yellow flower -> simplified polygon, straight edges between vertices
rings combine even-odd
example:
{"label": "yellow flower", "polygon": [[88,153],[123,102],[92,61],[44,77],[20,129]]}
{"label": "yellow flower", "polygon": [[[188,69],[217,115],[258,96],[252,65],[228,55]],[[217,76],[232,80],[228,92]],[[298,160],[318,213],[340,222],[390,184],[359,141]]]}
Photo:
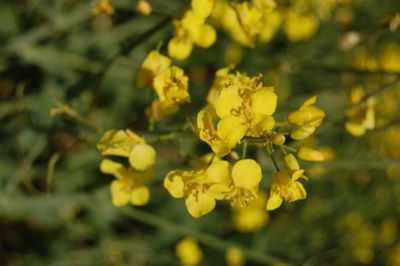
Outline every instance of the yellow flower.
{"label": "yellow flower", "polygon": [[268,210],[272,210],[276,209],[281,206],[284,199],[291,202],[303,199],[307,197],[306,191],[301,183],[297,179],[302,178],[307,179],[307,177],[303,175],[304,170],[297,170],[293,171],[284,169],[279,171],[275,173],[272,180],[272,184],[270,192],[270,196],[267,202],[266,209]]}
{"label": "yellow flower", "polygon": [[245,257],[243,253],[240,248],[231,247],[226,251],[225,258],[226,261],[228,266],[244,266],[245,264]]}
{"label": "yellow flower", "polygon": [[293,9],[289,9],[286,16],[285,25],[284,29],[290,42],[297,42],[302,41],[308,39],[313,36],[316,32],[318,28],[318,20],[311,14],[301,14],[297,12],[297,11]]}
{"label": "yellow flower", "polygon": [[141,68],[140,68],[137,80],[137,86],[139,87],[148,86],[152,86],[154,77],[161,73],[162,72],[170,66],[172,62],[169,58],[161,54],[157,51],[153,49],[147,56],[142,64]]}
{"label": "yellow flower", "polygon": [[95,15],[100,14],[98,13],[103,13],[107,15],[113,15],[115,11],[114,8],[110,2],[110,0],[98,0],[92,10],[92,14]]}
{"label": "yellow flower", "polygon": [[290,124],[299,126],[292,130],[290,136],[294,139],[298,140],[307,138],[315,131],[316,127],[320,126],[325,116],[325,112],[321,109],[313,105],[316,101],[316,96],[313,96],[305,101],[301,107],[296,111],[292,112],[288,114],[287,119]]}
{"label": "yellow flower", "polygon": [[198,218],[212,211],[215,207],[217,199],[223,199],[229,190],[229,172],[230,166],[228,162],[222,160],[211,164],[208,168],[203,168],[193,171],[173,170],[168,173],[164,180],[164,186],[173,197],[178,198],[186,197],[185,204],[190,215],[196,218]]}
{"label": "yellow flower", "polygon": [[258,196],[259,183],[261,182],[262,176],[262,171],[260,165],[255,161],[251,159],[242,159],[235,163],[232,169],[231,176],[233,183],[233,188],[228,198],[231,202],[232,206],[237,206],[242,207],[247,206],[249,202],[257,198]]}
{"label": "yellow flower", "polygon": [[158,95],[160,101],[163,102],[167,101],[176,104],[181,104],[184,102],[190,102],[190,96],[188,92],[188,77],[184,73],[184,72],[180,67],[172,66],[167,68],[155,77],[153,83],[154,88]]}
{"label": "yellow flower", "polygon": [[129,158],[130,165],[137,170],[144,170],[151,166],[155,164],[156,153],[153,147],[145,143],[145,140],[137,135],[133,132],[128,129],[126,130],[110,130],[105,132],[97,147],[100,151],[102,155],[113,155],[125,157]]}
{"label": "yellow flower", "polygon": [[[300,148],[297,155],[300,159],[308,161],[313,161],[317,162],[322,161],[324,160],[324,156],[320,151],[306,147],[300,147]],[[299,168],[295,169],[290,169],[293,170],[298,170]]]}
{"label": "yellow flower", "polygon": [[112,175],[117,178],[112,182],[110,187],[111,191],[112,201],[113,205],[117,206],[121,206],[125,205],[130,202],[134,205],[139,206],[147,204],[149,197],[149,188],[143,183],[153,176],[153,169],[149,168],[145,171],[140,171],[136,170],[131,167],[128,168],[121,164],[108,159],[104,159],[101,163],[100,168],[101,172]]}
{"label": "yellow flower", "polygon": [[269,214],[265,211],[265,207],[267,200],[267,195],[263,192],[258,192],[258,198],[248,202],[248,206],[240,207],[233,207],[233,222],[236,229],[242,232],[254,232],[259,230],[268,223],[269,219]]}
{"label": "yellow flower", "polygon": [[199,246],[197,240],[191,237],[186,237],[177,243],[175,250],[176,255],[184,266],[193,266],[198,265],[201,261],[203,257],[203,255],[202,251]]}
{"label": "yellow flower", "polygon": [[187,58],[190,54],[193,48],[193,43],[203,48],[208,48],[216,41],[216,31],[211,25],[205,24],[205,20],[211,11],[213,5],[213,1],[207,0],[193,0],[192,3],[193,10],[187,10],[182,19],[174,21],[174,37],[168,42],[168,53],[170,56],[180,60]]}
{"label": "yellow flower", "polygon": [[213,84],[210,89],[207,96],[207,102],[212,104],[213,103],[218,99],[218,96],[221,89],[224,85],[225,80],[228,75],[234,75],[228,73],[235,67],[232,64],[228,66],[217,70],[215,76]]}
{"label": "yellow flower", "polygon": [[375,129],[375,111],[376,99],[372,97],[365,102],[351,109],[346,112],[346,115],[348,119],[345,125],[346,130],[354,136],[358,137],[364,135],[367,130]]}
{"label": "yellow flower", "polygon": [[[213,151],[220,157],[226,156],[237,143],[234,139],[233,143],[231,140],[233,138],[228,139],[224,139],[223,133],[216,131],[210,114],[209,112],[203,110],[198,113],[197,118],[197,132],[201,140],[209,144]],[[231,132],[234,133],[236,132]]]}

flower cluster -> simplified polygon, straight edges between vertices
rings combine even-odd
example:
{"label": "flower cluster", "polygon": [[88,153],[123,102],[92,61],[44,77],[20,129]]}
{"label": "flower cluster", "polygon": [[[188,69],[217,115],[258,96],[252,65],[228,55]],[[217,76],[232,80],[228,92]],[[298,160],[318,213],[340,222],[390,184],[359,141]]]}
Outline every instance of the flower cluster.
{"label": "flower cluster", "polygon": [[174,37],[168,42],[168,54],[172,57],[181,60],[187,58],[190,54],[193,48],[193,43],[203,48],[209,48],[216,40],[216,30],[210,25],[205,23],[206,19],[212,12],[214,4],[214,0],[192,0],[191,3],[192,9],[186,11],[181,20],[174,20]]}
{"label": "flower cluster", "polygon": [[120,206],[125,205],[130,202],[134,205],[146,205],[149,199],[149,190],[145,183],[148,180],[153,176],[153,166],[155,162],[156,154],[154,148],[146,143],[145,140],[130,130],[112,130],[106,131],[97,146],[102,155],[113,155],[128,158],[129,166],[123,164],[109,159],[104,159],[101,163],[100,168],[103,173],[113,175],[116,179],[111,184],[111,189],[112,203],[116,206]]}
{"label": "flower cluster", "polygon": [[149,86],[153,88],[158,95],[158,99],[154,100],[146,111],[146,115],[151,122],[157,121],[165,117],[173,114],[177,112],[181,103],[190,102],[190,96],[188,92],[188,78],[182,69],[176,66],[171,66],[172,62],[168,57],[161,54],[158,51],[154,50],[148,54],[143,63],[139,72],[137,80],[137,87]]}

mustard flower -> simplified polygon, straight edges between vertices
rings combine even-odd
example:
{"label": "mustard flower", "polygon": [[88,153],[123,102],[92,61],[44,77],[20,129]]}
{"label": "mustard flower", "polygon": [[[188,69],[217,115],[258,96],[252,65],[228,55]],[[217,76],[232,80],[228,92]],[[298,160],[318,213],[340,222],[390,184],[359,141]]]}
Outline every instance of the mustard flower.
{"label": "mustard flower", "polygon": [[149,121],[158,121],[164,118],[174,114],[179,110],[179,106],[178,105],[168,101],[163,101],[163,102],[156,98],[146,110],[145,113]]}
{"label": "mustard flower", "polygon": [[125,157],[129,158],[130,165],[135,169],[142,171],[155,164],[156,153],[153,147],[145,143],[145,140],[130,130],[128,129],[126,130],[110,130],[105,132],[97,147],[100,151],[102,155],[113,155]]}
{"label": "mustard flower", "polygon": [[180,60],[187,58],[190,54],[193,48],[193,43],[203,48],[208,48],[216,41],[216,31],[211,25],[205,24],[205,21],[211,12],[214,4],[214,0],[192,0],[192,9],[185,12],[183,19],[174,21],[174,37],[168,42],[168,53],[170,56]]}
{"label": "mustard flower", "polygon": [[294,139],[299,140],[304,139],[308,137],[315,132],[316,127],[320,126],[325,116],[325,112],[321,109],[313,105],[316,101],[316,96],[313,96],[305,101],[301,107],[297,110],[288,114],[287,119],[290,124],[297,126],[296,128],[292,130],[290,136]]}
{"label": "mustard flower", "polygon": [[203,257],[203,253],[198,244],[197,240],[191,237],[186,237],[177,243],[175,250],[176,255],[179,259],[182,265],[187,266],[193,266],[198,265],[201,261]]}
{"label": "mustard flower", "polygon": [[172,66],[167,68],[155,77],[153,83],[154,88],[158,95],[160,101],[163,102],[167,101],[176,104],[181,104],[184,102],[190,102],[190,96],[188,92],[188,77],[184,73],[184,72],[180,67]]}
{"label": "mustard flower", "polygon": [[225,259],[228,266],[244,266],[245,264],[245,257],[242,250],[238,248],[232,247],[228,249],[225,254]]}
{"label": "mustard flower", "polygon": [[153,49],[147,56],[141,66],[137,79],[137,86],[140,87],[149,86],[153,86],[153,80],[156,76],[162,72],[170,66],[172,62],[172,60],[165,56],[161,54],[157,51]]}
{"label": "mustard flower", "polygon": [[168,173],[164,180],[164,186],[173,197],[178,198],[186,197],[185,204],[188,211],[191,216],[198,218],[212,211],[215,207],[217,199],[223,199],[226,192],[229,192],[229,170],[230,166],[228,162],[222,160],[212,164],[207,168],[203,168],[193,171],[173,170]]}
{"label": "mustard flower", "polygon": [[303,186],[298,180],[299,178],[307,179],[307,177],[303,175],[304,171],[300,169],[294,171],[285,169],[279,171],[275,173],[272,180],[272,184],[270,192],[270,196],[267,202],[266,207],[267,210],[272,210],[276,209],[281,206],[284,199],[290,202],[305,199],[307,195],[306,191]]}
{"label": "mustard flower", "polygon": [[139,206],[147,204],[149,197],[149,190],[145,183],[148,179],[152,177],[153,173],[153,169],[149,168],[145,171],[140,171],[136,170],[131,167],[126,167],[122,164],[108,159],[104,159],[101,163],[100,168],[103,173],[109,174],[113,175],[116,179],[112,182],[110,187],[113,205],[117,206],[121,206],[125,205],[130,202],[134,205]]}
{"label": "mustard flower", "polygon": [[136,5],[136,10],[146,16],[151,14],[152,10],[151,5],[146,1],[148,0],[138,0],[137,7]]}
{"label": "mustard flower", "polygon": [[310,14],[300,14],[297,10],[293,9],[289,9],[287,12],[286,17],[284,29],[290,42],[297,42],[302,41],[308,39],[313,36],[316,32],[318,28],[318,20],[314,15]]}

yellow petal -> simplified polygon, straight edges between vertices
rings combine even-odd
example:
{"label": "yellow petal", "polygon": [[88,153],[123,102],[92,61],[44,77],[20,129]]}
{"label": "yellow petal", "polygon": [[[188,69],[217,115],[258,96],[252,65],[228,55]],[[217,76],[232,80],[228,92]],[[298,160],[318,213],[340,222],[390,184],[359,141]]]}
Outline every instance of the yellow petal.
{"label": "yellow petal", "polygon": [[149,200],[150,195],[149,190],[146,186],[138,186],[140,187],[135,187],[131,192],[131,196],[130,200],[133,205],[138,206],[142,206],[147,204]]}
{"label": "yellow petal", "polygon": [[222,160],[211,164],[207,169],[206,171],[207,179],[207,183],[208,183],[229,184],[230,180],[230,175],[229,171],[230,166],[228,162],[223,160]]}
{"label": "yellow petal", "polygon": [[[137,82],[137,86],[140,87],[146,86],[151,86],[153,81],[153,79],[156,75],[160,73],[170,66],[172,62],[169,58],[161,54],[158,51],[154,50],[148,54],[141,67],[138,75]],[[140,1],[138,2],[142,2],[144,1]]]}
{"label": "yellow petal", "polygon": [[154,165],[156,156],[156,152],[153,147],[147,144],[136,144],[133,148],[129,157],[129,161],[132,167],[138,170],[142,171],[151,166]]}
{"label": "yellow petal", "polygon": [[260,165],[255,161],[251,159],[243,159],[235,163],[235,164],[232,169],[232,178],[236,187],[247,188],[249,189],[255,187],[253,186],[258,186],[262,178],[262,171]]}
{"label": "yellow petal", "polygon": [[254,137],[259,137],[266,131],[270,130],[274,127],[275,123],[275,121],[272,116],[258,113],[255,113],[250,123],[249,131],[247,135]]}
{"label": "yellow petal", "polygon": [[251,104],[253,112],[255,113],[267,115],[271,115],[275,112],[277,104],[277,95],[270,89],[266,87],[264,87],[252,94],[251,99]]}
{"label": "yellow petal", "polygon": [[364,135],[366,131],[366,129],[363,124],[358,123],[346,122],[345,125],[346,130],[354,136],[358,137]]}
{"label": "yellow petal", "polygon": [[207,18],[211,13],[214,5],[214,0],[192,0],[191,3],[193,12],[196,17],[203,19]]}
{"label": "yellow petal", "polygon": [[172,170],[174,171],[170,171],[164,179],[164,186],[168,191],[171,195],[172,197],[177,198],[182,198],[184,195],[184,188],[185,186],[183,178],[184,171],[180,170]]}
{"label": "yellow petal", "polygon": [[179,110],[179,106],[175,104],[168,101],[161,102],[158,98],[151,103],[151,105],[146,110],[146,115],[149,120],[150,121],[155,122],[174,114]]}
{"label": "yellow petal", "polygon": [[[200,28],[199,36],[195,41],[196,45],[197,45],[203,48],[207,48],[214,44],[216,40],[216,32],[214,28],[211,25],[205,24]],[[205,0],[201,0],[203,1]]]}
{"label": "yellow petal", "polygon": [[231,87],[223,89],[220,94],[218,98],[215,102],[214,105],[217,115],[221,118],[223,118],[231,115],[233,111],[237,110],[242,106],[243,100],[239,95],[239,92],[237,87],[235,86],[231,86]]}
{"label": "yellow petal", "polygon": [[274,210],[280,207],[283,201],[281,197],[277,194],[271,194],[267,202],[266,209],[267,210],[269,211]]}
{"label": "yellow petal", "polygon": [[189,39],[185,39],[174,37],[169,41],[168,46],[168,54],[176,59],[181,60],[185,59],[189,56],[191,52],[193,47],[193,42]]}
{"label": "yellow petal", "polygon": [[315,161],[317,162],[322,161],[324,160],[324,156],[322,153],[317,150],[306,147],[301,147],[299,150],[297,155],[300,159],[310,161]]}
{"label": "yellow petal", "polygon": [[127,183],[120,180],[115,180],[111,183],[110,187],[112,199],[112,202],[114,206],[122,206],[127,204],[130,200],[130,191],[128,186],[127,188]]}
{"label": "yellow petal", "polygon": [[[128,130],[109,130],[104,133],[102,138],[98,144],[97,147],[100,151],[102,155],[112,155],[128,157],[130,153],[133,146],[142,140],[142,139],[132,132]],[[139,137],[134,139],[133,136]],[[133,135],[129,134],[132,133]]]}
{"label": "yellow petal", "polygon": [[304,102],[302,106],[303,108],[303,106],[307,106],[311,105],[315,103],[317,99],[317,96],[313,96],[311,97]]}
{"label": "yellow petal", "polygon": [[124,165],[120,163],[107,159],[103,159],[100,165],[100,169],[102,173],[109,174],[110,174],[120,179],[123,178],[123,174],[125,170],[126,170]]}
{"label": "yellow petal", "polygon": [[198,193],[197,196],[191,195],[185,200],[185,204],[190,215],[194,217],[194,218],[198,218],[212,211],[215,207],[216,203],[214,198],[209,195],[205,193]]}
{"label": "yellow petal", "polygon": [[218,200],[223,200],[227,197],[228,193],[232,191],[232,190],[229,185],[223,184],[214,184],[210,186],[207,192],[209,195]]}
{"label": "yellow petal", "polygon": [[227,116],[222,119],[218,122],[217,129],[217,134],[221,140],[223,140],[228,146],[233,147],[243,138],[246,133],[248,126],[244,121],[243,118],[235,116]]}
{"label": "yellow petal", "polygon": [[291,202],[299,200],[304,199],[307,197],[307,193],[303,186],[300,182],[296,181],[292,183],[290,189],[292,193],[293,199],[292,197],[289,201]]}

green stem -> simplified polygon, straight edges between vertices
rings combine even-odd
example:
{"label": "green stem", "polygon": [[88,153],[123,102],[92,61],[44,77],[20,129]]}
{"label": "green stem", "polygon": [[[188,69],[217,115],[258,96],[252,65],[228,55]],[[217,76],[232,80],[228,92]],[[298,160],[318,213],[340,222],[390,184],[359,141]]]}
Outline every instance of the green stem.
{"label": "green stem", "polygon": [[48,163],[47,173],[46,177],[47,189],[47,196],[50,197],[51,197],[51,187],[53,182],[54,172],[55,166],[61,155],[61,153],[59,152],[55,152],[51,157]]}
{"label": "green stem", "polygon": [[248,144],[245,140],[243,143],[241,158],[242,159],[246,158],[247,152]]}
{"label": "green stem", "polygon": [[144,223],[150,225],[169,231],[178,235],[185,236],[191,236],[195,238],[200,242],[208,246],[221,250],[225,251],[230,248],[235,247],[241,249],[247,258],[251,260],[255,261],[264,265],[271,264],[283,263],[281,259],[268,255],[263,252],[250,249],[243,247],[233,242],[221,239],[212,235],[208,234],[198,231],[196,231],[191,228],[184,225],[172,222],[169,221],[160,217],[135,208],[129,207],[124,207],[119,209],[123,215]]}
{"label": "green stem", "polygon": [[280,169],[273,154],[271,147],[268,144],[266,147],[266,150],[270,157],[274,165],[276,170],[279,171],[280,171]]}

